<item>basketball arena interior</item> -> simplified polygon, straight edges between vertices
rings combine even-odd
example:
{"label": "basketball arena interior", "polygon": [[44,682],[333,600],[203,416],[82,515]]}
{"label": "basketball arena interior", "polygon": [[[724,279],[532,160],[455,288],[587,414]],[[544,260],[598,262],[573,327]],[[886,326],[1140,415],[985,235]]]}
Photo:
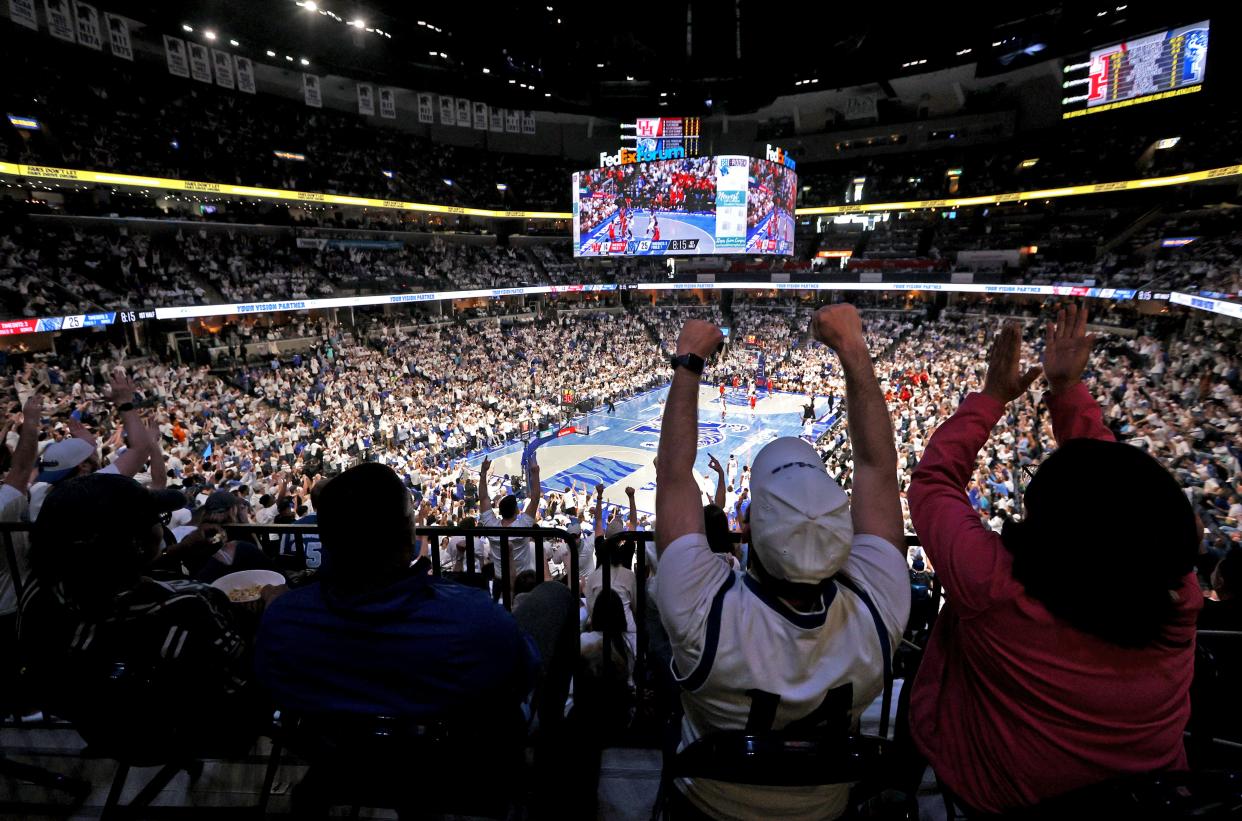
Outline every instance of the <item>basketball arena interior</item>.
{"label": "basketball arena interior", "polygon": [[374,0],[7,0],[0,13],[0,744],[0,818],[355,818],[655,821],[718,819],[1235,818],[1242,812],[1242,17],[1230,3],[1021,2],[1011,6],[819,6],[689,0],[639,9],[602,3],[420,4]]}

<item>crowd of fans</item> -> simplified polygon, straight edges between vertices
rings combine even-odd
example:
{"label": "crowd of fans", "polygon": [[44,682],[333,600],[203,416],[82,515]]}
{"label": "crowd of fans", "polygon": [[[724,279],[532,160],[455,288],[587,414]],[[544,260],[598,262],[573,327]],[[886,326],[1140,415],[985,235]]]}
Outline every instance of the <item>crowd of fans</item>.
{"label": "crowd of fans", "polygon": [[[21,408],[4,433],[11,460],[11,518],[37,521],[25,640],[53,647],[63,637],[46,622],[64,598],[87,595],[92,583],[80,574],[40,563],[76,526],[62,511],[84,493],[127,509],[149,503],[94,471],[133,476],[153,489],[174,488],[184,494],[165,511],[168,533],[153,565],[131,571],[208,582],[239,569],[270,567],[275,559],[246,542],[216,539],[221,527],[241,523],[318,523],[321,532],[304,547],[305,566],[323,574],[321,585],[263,592],[269,611],[259,630],[257,668],[232,661],[203,682],[301,709],[341,698],[306,647],[334,635],[338,596],[411,584],[399,569],[434,550],[446,571],[461,572],[467,560],[461,537],[413,541],[403,528],[418,525],[559,526],[572,537],[548,543],[542,568],[525,540],[512,539],[512,575],[500,579],[498,544],[479,548],[471,564],[492,565],[493,594],[515,600],[515,617],[540,650],[503,642],[473,664],[523,670],[503,700],[568,687],[564,648],[550,649],[564,633],[579,636],[583,666],[573,677],[571,711],[623,727],[637,720],[637,691],[660,686],[660,641],[668,641],[679,664],[689,628],[667,611],[686,578],[667,538],[646,557],[647,579],[636,575],[635,546],[611,537],[624,531],[663,527],[669,513],[657,492],[657,518],[602,502],[602,488],[544,489],[536,463],[530,476],[492,475],[473,466],[479,453],[666,382],[668,355],[683,351],[682,328],[731,324],[736,336],[704,379],[710,383],[756,375],[748,338],[762,342],[772,385],[839,405],[850,394],[845,420],[815,444],[831,478],[857,503],[874,495],[877,442],[893,449],[893,533],[886,524],[882,540],[901,549],[901,532],[923,536],[917,488],[937,430],[946,427],[962,399],[993,384],[981,352],[988,349],[1006,312],[929,320],[920,312],[868,311],[854,347],[829,343],[808,306],[758,298],[723,309],[716,305],[653,306],[430,326],[377,317],[347,328],[325,319],[294,319],[286,336],[311,343],[296,353],[239,357],[234,346],[278,341],[279,329],[239,323],[220,335],[226,349],[212,370],[141,359],[114,373],[122,355],[75,339],[60,355],[8,366],[10,387]],[[1083,358],[1084,380],[1098,400],[1102,431],[1147,452],[1175,476],[1183,498],[1206,530],[1193,563],[1209,592],[1218,562],[1239,550],[1242,474],[1236,443],[1242,413],[1236,328],[1194,322],[1171,336],[1166,322],[1146,323],[1137,338],[1109,337]],[[1066,436],[1037,388],[1018,391],[971,461],[962,463],[961,504],[988,534],[1030,518],[1031,476],[1051,460]],[[720,485],[730,484],[724,526],[751,532],[750,495],[769,511],[768,494],[796,492],[755,485],[763,453],[748,464],[719,465]],[[860,422],[854,396],[860,376],[843,364],[845,352],[865,351],[879,407],[887,406],[891,430],[883,436]],[[359,674],[348,676],[364,709],[441,710],[456,698],[443,694],[414,701]],[[230,647],[250,642],[214,594],[185,580],[157,589],[107,577],[162,602],[173,591],[190,590],[228,626]],[[390,557],[340,558],[343,545],[362,534],[405,549]],[[1057,306],[1045,303],[1027,323],[1031,361],[1044,355],[1043,322]],[[912,573],[926,575],[946,548],[932,543],[905,556]],[[756,558],[728,539],[709,556],[737,568]],[[1020,799],[967,783],[968,798],[991,809]],[[899,637],[904,623],[894,575],[885,617]],[[964,785],[932,740],[919,748]],[[372,669],[365,643],[349,653],[359,671]],[[685,788],[696,807],[710,806],[714,792]],[[876,678],[853,704],[855,714],[879,691]],[[529,623],[536,602],[556,625]],[[700,587],[716,577],[715,564],[696,577]],[[579,578],[570,577],[570,552],[579,554]],[[530,672],[537,659],[559,672]],[[57,535],[41,522],[55,510]],[[506,636],[503,619],[488,629]]]}
{"label": "crowd of fans", "polygon": [[[563,210],[566,184],[571,169],[561,161],[529,155],[511,155],[438,143],[397,129],[373,125],[339,110],[308,108],[304,103],[269,94],[246,95],[180,79],[146,63],[123,63],[104,54],[92,58],[71,46],[40,40],[25,43],[18,39],[6,54],[6,66],[22,82],[5,85],[5,108],[40,120],[39,132],[5,130],[0,155],[5,161],[226,183],[479,207]],[[274,154],[298,155],[303,159],[284,159]],[[50,56],[64,50],[65,60]]]}

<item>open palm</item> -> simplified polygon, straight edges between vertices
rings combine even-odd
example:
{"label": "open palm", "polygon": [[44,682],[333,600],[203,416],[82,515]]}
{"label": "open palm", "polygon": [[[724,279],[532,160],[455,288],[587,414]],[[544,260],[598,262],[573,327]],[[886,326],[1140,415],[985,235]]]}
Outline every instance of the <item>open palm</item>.
{"label": "open palm", "polygon": [[1048,323],[1044,356],[1044,373],[1053,391],[1058,393],[1068,389],[1080,380],[1088,362],[1095,335],[1086,334],[1087,310],[1075,305],[1059,311],[1055,322]]}

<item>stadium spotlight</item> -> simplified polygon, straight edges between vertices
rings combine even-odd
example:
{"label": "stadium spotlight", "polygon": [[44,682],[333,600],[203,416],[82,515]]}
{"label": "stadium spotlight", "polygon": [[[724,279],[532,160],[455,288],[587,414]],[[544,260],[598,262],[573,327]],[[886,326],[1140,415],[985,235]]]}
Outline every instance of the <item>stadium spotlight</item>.
{"label": "stadium spotlight", "polygon": [[186,24],[182,24],[183,31],[188,33],[192,33],[194,29],[190,25]]}
{"label": "stadium spotlight", "polygon": [[453,180],[448,178],[443,178],[442,181],[446,186],[450,186],[450,188],[453,184]]}
{"label": "stadium spotlight", "polygon": [[499,191],[506,191],[508,186],[503,183],[497,183],[495,188]]}
{"label": "stadium spotlight", "polygon": [[518,82],[514,79],[509,79],[508,83],[511,84],[515,84]]}
{"label": "stadium spotlight", "polygon": [[214,31],[208,30],[204,32],[204,37],[208,40],[213,41],[216,39],[216,35]]}
{"label": "stadium spotlight", "polygon": [[552,96],[550,92],[545,92],[544,96],[546,97],[544,98],[550,97]]}
{"label": "stadium spotlight", "polygon": [[599,68],[601,69],[605,67],[605,64],[603,63],[597,63],[597,68]]}
{"label": "stadium spotlight", "polygon": [[277,55],[275,51],[269,49],[269,50],[266,51],[266,56],[271,57],[276,57]]}
{"label": "stadium spotlight", "polygon": [[313,0],[305,0],[303,7],[307,10],[313,12],[317,11],[318,7],[317,3]]}
{"label": "stadium spotlight", "polygon": [[288,61],[292,62],[294,58],[290,55],[285,55],[285,59]]}
{"label": "stadium spotlight", "polygon": [[366,27],[366,22],[362,19],[356,19],[352,21],[349,24],[355,27],[361,29]]}
{"label": "stadium spotlight", "polygon": [[235,39],[230,39],[230,45],[234,47],[239,47],[240,43]]}
{"label": "stadium spotlight", "polygon": [[310,61],[306,58],[302,57],[299,62],[303,66],[308,66],[310,65]]}
{"label": "stadium spotlight", "polygon": [[483,74],[490,74],[490,68],[485,67],[481,70]]}
{"label": "stadium spotlight", "polygon": [[1159,140],[1156,144],[1156,149],[1170,149],[1177,145],[1180,140],[1180,137],[1173,137]]}

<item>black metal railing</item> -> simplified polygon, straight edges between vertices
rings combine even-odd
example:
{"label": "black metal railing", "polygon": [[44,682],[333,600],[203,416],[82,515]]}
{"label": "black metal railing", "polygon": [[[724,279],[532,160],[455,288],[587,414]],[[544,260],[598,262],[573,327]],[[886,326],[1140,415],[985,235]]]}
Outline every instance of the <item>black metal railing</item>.
{"label": "black metal railing", "polygon": [[[429,526],[416,528],[416,537],[422,538],[433,576],[446,577],[485,589],[489,581],[508,580],[492,586],[494,594],[507,610],[512,611],[514,592],[512,548],[513,542],[529,538],[533,543],[535,572],[542,580],[548,542],[562,542],[568,549],[567,579],[570,589],[581,597],[586,593],[580,565],[581,539],[596,540],[592,534],[574,535],[557,528],[530,527],[526,528],[487,527]],[[318,526],[313,524],[246,524],[223,525],[231,537],[247,539],[258,546],[278,569],[289,571],[313,570],[317,567]],[[647,668],[647,587],[648,567],[646,546],[656,538],[651,531],[626,531],[608,537],[596,558],[601,577],[601,590],[612,590],[612,556],[617,546],[627,541],[635,544],[634,571],[637,580],[633,613],[636,634],[635,681],[640,681]],[[17,598],[21,598],[25,587],[24,562],[19,563],[15,539],[31,531],[30,523],[0,523],[0,536]],[[442,565],[439,542],[444,536],[465,538],[463,571],[446,570]],[[482,571],[490,562],[491,539],[499,540],[499,572],[490,579]],[[933,598],[932,619],[939,612],[944,591],[933,573],[931,590]],[[917,536],[907,535],[906,547],[920,545]],[[610,663],[609,653],[605,652],[604,662],[606,670]],[[732,533],[733,541],[740,542],[741,533]]]}

